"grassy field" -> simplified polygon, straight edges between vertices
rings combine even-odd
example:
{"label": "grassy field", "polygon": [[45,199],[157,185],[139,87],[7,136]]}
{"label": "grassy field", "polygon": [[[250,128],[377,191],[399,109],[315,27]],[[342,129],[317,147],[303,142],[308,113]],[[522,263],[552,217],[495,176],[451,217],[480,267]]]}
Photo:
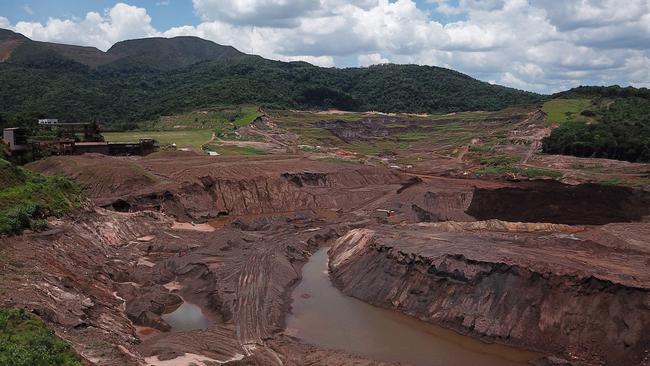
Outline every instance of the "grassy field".
{"label": "grassy field", "polygon": [[210,141],[213,131],[210,129],[194,129],[190,130],[164,131],[138,131],[116,132],[106,132],[102,134],[108,142],[135,142],[142,138],[152,138],[158,140],[161,145],[175,143],[179,149],[185,147],[200,150],[202,145]]}
{"label": "grassy field", "polygon": [[590,105],[591,105],[591,101],[588,99],[555,99],[544,103],[542,110],[548,115],[547,120],[552,123],[563,123],[572,121],[587,120],[579,114],[582,111]]}
{"label": "grassy field", "polygon": [[227,145],[211,144],[207,146],[208,150],[217,152],[221,155],[227,156],[240,155],[265,155],[266,152],[256,148],[248,146],[242,147],[231,145]]}
{"label": "grassy field", "polygon": [[230,126],[240,127],[251,122],[261,114],[258,110],[258,106],[248,105],[243,105],[239,106],[225,106],[212,108],[167,116],[162,116],[157,120],[146,123],[146,130],[172,130],[181,128],[184,129],[218,129]]}

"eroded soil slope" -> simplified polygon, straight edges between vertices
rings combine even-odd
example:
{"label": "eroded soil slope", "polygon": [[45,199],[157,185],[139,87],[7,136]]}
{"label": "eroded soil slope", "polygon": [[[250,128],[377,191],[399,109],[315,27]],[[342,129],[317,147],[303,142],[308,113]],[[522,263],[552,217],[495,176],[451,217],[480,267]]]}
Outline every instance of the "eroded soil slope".
{"label": "eroded soil slope", "polygon": [[[390,308],[473,335],[539,350],[587,364],[617,364],[615,358],[642,366],[648,351],[649,284],[647,195],[644,191],[593,186],[570,186],[540,182],[535,184],[428,176],[363,165],[319,160],[313,156],[279,155],[246,158],[160,153],[144,158],[120,158],[91,155],[52,158],[32,164],[29,168],[48,174],[63,173],[85,186],[92,201],[89,207],[61,220],[51,220],[51,231],[1,238],[0,298],[3,305],[27,308],[44,318],[91,363],[101,365],[219,364],[294,365],[371,365],[377,361],[307,345],[283,333],[292,288],[300,279],[301,267],[313,252],[340,239],[332,253],[331,274],[344,292],[377,305]],[[207,318],[208,328],[177,333],[162,315],[184,303],[196,304]],[[576,203],[586,213],[589,207],[580,201],[591,193],[625,204],[607,206],[613,209],[589,211],[586,221],[575,221]],[[575,201],[552,198],[572,197],[573,188],[582,192]],[[549,201],[553,207],[537,204]]]}
{"label": "eroded soil slope", "polygon": [[[426,321],[447,326],[462,332],[553,353],[560,353],[575,360],[613,365],[645,365],[650,338],[650,274],[648,270],[650,247],[630,247],[624,238],[608,242],[595,242],[592,229],[550,224],[511,224],[492,220],[491,222],[425,224],[396,227],[381,226],[371,229],[354,229],[338,240],[331,250],[330,269],[335,282],[345,293],[382,307],[393,308]],[[616,230],[617,225],[610,225],[608,230]]]}

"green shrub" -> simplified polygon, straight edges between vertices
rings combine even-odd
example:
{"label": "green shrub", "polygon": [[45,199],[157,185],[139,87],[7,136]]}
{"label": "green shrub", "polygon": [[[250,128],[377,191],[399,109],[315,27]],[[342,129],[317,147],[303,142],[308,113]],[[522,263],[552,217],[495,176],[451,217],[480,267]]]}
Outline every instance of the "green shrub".
{"label": "green shrub", "polygon": [[10,309],[0,309],[0,366],[81,366],[82,364],[78,357],[68,344],[56,336],[51,330],[47,329],[42,321],[22,310]]}
{"label": "green shrub", "polygon": [[0,159],[0,171],[5,172],[12,172],[12,177],[3,179],[4,182],[11,182],[0,187],[0,234],[20,234],[23,229],[42,230],[47,227],[45,217],[52,215],[59,216],[73,208],[80,206],[84,199],[82,190],[67,178],[56,176],[44,176],[35,174]]}

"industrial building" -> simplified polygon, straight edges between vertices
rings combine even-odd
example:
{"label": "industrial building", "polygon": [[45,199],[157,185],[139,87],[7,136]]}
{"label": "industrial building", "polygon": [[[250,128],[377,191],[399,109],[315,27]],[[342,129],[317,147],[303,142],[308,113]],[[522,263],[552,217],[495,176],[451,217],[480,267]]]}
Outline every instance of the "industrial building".
{"label": "industrial building", "polygon": [[[10,156],[23,156],[30,153],[41,152],[47,151],[48,153],[56,155],[79,155],[87,153],[95,153],[108,155],[121,156],[139,155],[144,156],[154,152],[159,146],[158,142],[153,139],[141,139],[137,142],[117,143],[112,143],[104,141],[78,141],[68,138],[62,138],[54,140],[40,141],[29,141],[28,136],[25,130],[21,128],[5,128],[3,131],[2,140],[7,146],[7,150]],[[90,133],[88,128],[85,128],[87,137]],[[87,124],[78,124],[76,125],[86,127]]]}

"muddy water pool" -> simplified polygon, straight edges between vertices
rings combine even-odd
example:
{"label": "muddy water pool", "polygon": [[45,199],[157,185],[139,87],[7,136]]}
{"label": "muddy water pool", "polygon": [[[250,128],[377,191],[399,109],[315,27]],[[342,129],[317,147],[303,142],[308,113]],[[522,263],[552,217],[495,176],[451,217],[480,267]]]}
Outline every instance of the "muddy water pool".
{"label": "muddy water pool", "polygon": [[301,339],[305,342],[322,348],[342,350],[354,354],[382,361],[407,363],[417,366],[525,366],[529,360],[541,357],[540,354],[496,344],[487,344],[476,339],[459,334],[393,311],[379,308],[343,294],[331,284],[327,271],[327,248],[322,248],[314,254],[303,268],[303,278],[292,294],[292,311],[287,320],[287,333]]}
{"label": "muddy water pool", "polygon": [[202,311],[201,308],[188,302],[183,302],[179,307],[168,313],[162,315],[162,318],[172,327],[172,331],[177,332],[195,330],[202,330],[207,329],[209,325],[209,321]]}

